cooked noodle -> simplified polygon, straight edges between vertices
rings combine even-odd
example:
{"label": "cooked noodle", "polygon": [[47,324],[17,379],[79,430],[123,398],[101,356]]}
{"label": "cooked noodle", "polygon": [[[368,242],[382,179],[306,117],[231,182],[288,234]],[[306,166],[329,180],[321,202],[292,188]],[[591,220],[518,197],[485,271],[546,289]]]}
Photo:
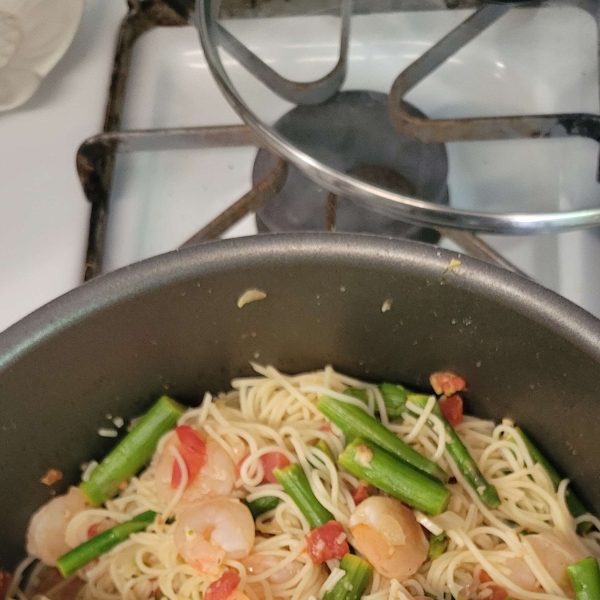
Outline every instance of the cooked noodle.
{"label": "cooked noodle", "polygon": [[[402,584],[375,573],[364,600],[410,600],[414,596],[459,597],[460,591],[475,583],[481,600],[492,593],[478,580],[482,569],[512,597],[524,600],[552,600],[565,597],[565,593],[554,581],[522,532],[552,532],[599,557],[599,533],[590,533],[585,539],[576,535],[576,524],[586,519],[600,526],[598,519],[588,516],[573,520],[565,503],[566,480],[556,492],[548,475],[540,465],[534,464],[514,425],[506,419],[501,425],[469,416],[455,428],[487,480],[495,485],[502,502],[497,509],[489,510],[466,481],[446,451],[444,425],[431,413],[436,399],[431,398],[424,410],[409,402],[401,419],[390,422],[378,387],[343,375],[329,367],[316,372],[287,377],[272,367],[253,366],[259,376],[232,381],[232,391],[216,398],[206,395],[201,405],[184,413],[179,422],[205,431],[237,464],[246,452],[232,496],[249,500],[276,495],[282,503],[256,520],[257,539],[252,554],[276,559],[261,573],[249,573],[242,562],[227,560],[225,565],[240,572],[240,589],[252,600],[321,598],[343,574],[335,561],[329,561],[329,569],[312,563],[305,550],[304,536],[311,528],[301,512],[279,484],[262,484],[263,474],[260,457],[276,449],[304,468],[318,501],[346,528],[355,504],[352,494],[359,480],[338,468],[327,454],[314,447],[316,440],[324,440],[336,457],[344,448],[344,438],[315,407],[322,393],[355,404],[378,416],[390,429],[456,478],[448,510],[440,517],[450,538],[448,550],[432,562],[426,562],[412,578]],[[80,595],[82,599],[115,600],[139,598],[168,598],[172,600],[200,600],[215,576],[205,575],[181,560],[175,545],[170,515],[186,489],[187,473],[181,454],[170,447],[183,475],[170,503],[159,502],[155,489],[156,458],[164,449],[169,434],[161,440],[154,462],[103,508],[88,508],[74,517],[67,528],[67,543],[74,546],[86,539],[89,525],[105,519],[113,523],[122,522],[145,511],[154,510],[160,515],[145,532],[137,533],[80,572],[86,583]],[[523,589],[508,576],[506,563],[512,559],[524,559],[542,588],[537,593]],[[368,405],[341,393],[350,386],[367,390]],[[277,585],[266,580],[293,566],[292,577]]]}

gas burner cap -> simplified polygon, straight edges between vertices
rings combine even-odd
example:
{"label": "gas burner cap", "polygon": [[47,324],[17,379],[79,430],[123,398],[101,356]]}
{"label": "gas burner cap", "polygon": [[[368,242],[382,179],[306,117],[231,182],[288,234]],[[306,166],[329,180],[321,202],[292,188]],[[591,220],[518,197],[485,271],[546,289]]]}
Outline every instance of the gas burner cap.
{"label": "gas burner cap", "polygon": [[[438,204],[448,204],[449,196],[447,184],[448,162],[445,144],[428,144],[402,136],[393,126],[389,118],[386,95],[377,92],[343,91],[324,104],[298,106],[282,117],[274,127],[294,145],[328,166],[394,192],[420,198]],[[393,219],[370,209],[348,197],[336,197],[304,175],[299,169],[290,163],[286,182],[280,192],[257,211],[257,224],[260,231],[310,231],[330,229],[346,232],[360,232],[422,239],[435,242],[437,235],[434,231]],[[260,182],[275,166],[276,160],[268,151],[259,150],[253,169],[253,183]],[[417,108],[407,104],[407,110],[417,116],[424,116]]]}

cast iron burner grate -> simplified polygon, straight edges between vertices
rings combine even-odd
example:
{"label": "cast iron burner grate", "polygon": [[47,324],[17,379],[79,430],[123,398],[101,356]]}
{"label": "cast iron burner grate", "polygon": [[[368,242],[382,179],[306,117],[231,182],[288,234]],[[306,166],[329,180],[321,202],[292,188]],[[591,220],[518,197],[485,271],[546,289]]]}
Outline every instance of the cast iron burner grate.
{"label": "cast iron burner grate", "polygon": [[[86,282],[101,273],[116,153],[125,152],[252,146],[260,148],[254,169],[252,189],[182,245],[188,246],[219,237],[250,212],[256,211],[259,229],[274,231],[318,229],[369,232],[436,242],[440,235],[451,240],[471,255],[500,265],[512,271],[519,271],[477,236],[470,232],[437,228],[433,230],[394,220],[359,206],[349,197],[338,197],[315,185],[284,159],[273,157],[249,127],[242,125],[121,131],[121,121],[132,53],[136,42],[145,33],[157,27],[188,26],[194,2],[190,0],[127,0],[129,11],[120,28],[106,110],[103,132],[83,142],[77,154],[77,168],[84,192],[91,205],[84,275]],[[383,116],[384,95],[370,92],[330,92],[345,69],[340,68],[326,79],[327,94],[321,106],[302,104],[283,117],[278,124],[301,145],[322,144],[319,133],[307,120],[333,112],[340,115],[333,122],[348,128],[349,142],[341,147],[324,146],[322,160],[365,181],[398,193],[415,195],[441,206],[448,204],[447,159],[443,139],[418,141],[399,132],[395,114]],[[429,120],[412,106],[400,99],[397,110],[425,128]],[[318,97],[323,91],[311,84],[293,85],[305,95]],[[472,0],[447,0],[448,8],[472,7]],[[363,115],[350,126],[342,125],[347,114]],[[442,42],[441,54],[447,59],[452,45]],[[419,77],[431,66],[420,61]],[[368,126],[358,121],[372,111],[367,118]],[[406,9],[415,10],[415,3],[408,2]],[[323,127],[334,127],[326,118]],[[306,216],[303,211],[307,205],[312,207]],[[350,0],[343,0],[348,8]],[[312,129],[312,137],[305,134]]]}

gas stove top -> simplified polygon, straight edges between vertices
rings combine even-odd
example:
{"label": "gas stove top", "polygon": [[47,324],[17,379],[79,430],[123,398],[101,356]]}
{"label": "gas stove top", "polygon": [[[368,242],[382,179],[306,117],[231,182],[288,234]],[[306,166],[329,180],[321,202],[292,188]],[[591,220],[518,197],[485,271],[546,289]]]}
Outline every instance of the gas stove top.
{"label": "gas stove top", "polygon": [[[446,64],[408,94],[406,99],[415,109],[434,119],[545,113],[598,113],[598,28],[592,14],[574,6],[519,9],[508,14],[454,56]],[[266,176],[277,161],[258,147],[251,133],[243,132],[255,145],[198,149],[197,144],[175,144],[176,149],[149,150],[152,144],[134,143],[116,155],[103,253],[105,272],[181,246]],[[588,138],[570,137],[561,139],[448,142],[425,173],[438,172],[440,181],[431,183],[431,200],[468,209],[486,207],[517,211],[526,202],[530,210],[560,210],[596,206],[600,197],[597,181],[598,145]],[[141,36],[133,48],[120,130],[142,130],[241,125],[241,121],[220,93],[207,66],[194,26],[156,27]],[[382,103],[398,73],[471,14],[468,10],[381,12],[353,16],[348,72],[343,88],[343,100]],[[334,228],[341,230],[363,229],[388,235],[404,235],[435,242],[429,231],[365,212],[348,198],[333,197],[290,166],[275,185],[278,193],[259,209],[258,219],[251,211],[222,236],[253,235],[259,230]],[[480,238],[526,274],[600,316],[600,274],[595,266],[600,240],[596,229],[568,233],[519,237],[487,235]],[[339,19],[331,14],[277,18],[232,19],[221,24],[281,75],[306,82],[325,75],[336,64],[339,41]],[[225,53],[221,53],[229,75],[263,120],[282,129],[307,131],[309,122],[316,132],[327,128],[328,115],[313,116],[274,94]],[[378,139],[385,138],[385,126],[358,161],[347,163],[367,181],[374,171],[367,158],[374,156]],[[386,186],[404,193],[414,189],[414,182],[388,175]],[[367,122],[365,130],[348,146],[358,153],[372,126]],[[337,218],[328,220],[328,207],[337,207]],[[442,244],[452,247],[453,241],[443,237]],[[340,156],[334,145],[327,152]],[[318,205],[306,210],[307,201]]]}

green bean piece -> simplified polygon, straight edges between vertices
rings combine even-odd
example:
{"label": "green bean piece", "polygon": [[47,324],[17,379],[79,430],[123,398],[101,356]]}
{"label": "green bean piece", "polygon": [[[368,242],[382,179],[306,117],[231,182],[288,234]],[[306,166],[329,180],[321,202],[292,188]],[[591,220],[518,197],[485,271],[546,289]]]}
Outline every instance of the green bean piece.
{"label": "green bean piece", "polygon": [[448,479],[448,475],[437,465],[419,453],[378,421],[363,411],[360,407],[326,396],[322,396],[317,403],[317,408],[337,426],[341,429],[347,440],[359,437],[374,442],[384,450],[394,456],[417,469],[445,483]]}
{"label": "green bean piece", "polygon": [[449,539],[446,533],[442,532],[441,534],[437,535],[432,535],[429,540],[428,556],[428,560],[430,561],[434,560],[440,556],[445,552],[447,548],[449,543]]}
{"label": "green bean piece", "polygon": [[312,490],[304,472],[299,464],[295,463],[287,466],[281,469],[274,469],[273,472],[277,480],[282,486],[285,491],[293,500],[307,520],[312,529],[319,527],[334,519],[333,515],[319,503]]}
{"label": "green bean piece", "polygon": [[276,508],[280,502],[280,498],[273,496],[264,496],[251,501],[241,500],[247,506],[255,521],[260,516],[265,513]]}
{"label": "green bean piece", "polygon": [[600,600],[600,570],[596,558],[589,557],[570,565],[566,569],[572,584],[575,592],[576,600]]}
{"label": "green bean piece", "polygon": [[[554,467],[527,436],[520,427],[515,427],[528,450],[533,462],[542,465],[550,477],[555,489],[558,489],[559,484],[563,479]],[[589,512],[574,492],[568,487],[565,494],[565,500],[570,513],[575,518],[588,513]],[[577,527],[578,532],[581,534],[587,533],[594,525],[590,522],[582,522]]]}
{"label": "green bean piece", "polygon": [[147,511],[135,517],[131,520],[117,525],[97,535],[66,553],[57,560],[57,565],[59,570],[63,577],[67,577],[84,566],[107,552],[128,538],[133,533],[144,531],[154,520],[157,514],[153,511]]}
{"label": "green bean piece", "polygon": [[333,588],[324,594],[323,600],[360,600],[362,597],[371,579],[373,570],[372,566],[364,560],[352,554],[347,554],[340,560],[340,568],[345,571],[345,575],[333,586]]}
{"label": "green bean piece", "polygon": [[95,505],[100,505],[117,494],[120,485],[127,481],[149,462],[155,451],[157,443],[162,436],[176,425],[179,418],[184,411],[184,407],[166,396],[162,396],[150,409],[139,422],[117,445],[92,472],[88,481],[82,482],[79,487],[90,502]]}
{"label": "green bean piece", "polygon": [[[486,480],[468,450],[459,437],[455,430],[442,413],[439,403],[436,401],[432,413],[442,421],[447,437],[446,448],[456,463],[459,469],[472,488],[474,489],[481,501],[489,508],[495,508],[500,505],[500,500],[495,487]],[[422,395],[409,395],[407,401],[412,402],[422,408],[426,406],[429,397]]]}
{"label": "green bean piece", "polygon": [[366,440],[356,439],[348,445],[338,459],[338,464],[357,477],[369,483],[412,507],[429,514],[436,515],[441,513],[446,507],[450,498],[450,491],[439,482],[434,480],[422,472],[388,454],[372,442]]}

